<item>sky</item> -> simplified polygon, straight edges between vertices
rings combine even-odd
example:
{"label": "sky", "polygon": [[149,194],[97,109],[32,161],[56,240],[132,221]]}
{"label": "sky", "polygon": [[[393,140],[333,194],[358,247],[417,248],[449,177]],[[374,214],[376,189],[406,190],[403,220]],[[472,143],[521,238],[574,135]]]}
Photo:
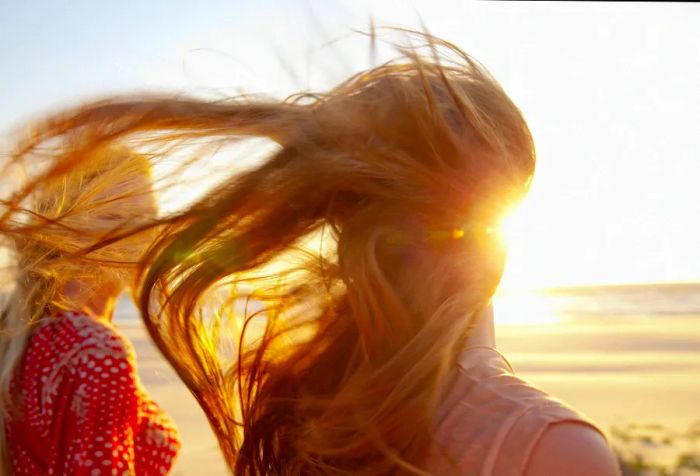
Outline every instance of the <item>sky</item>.
{"label": "sky", "polygon": [[10,132],[40,114],[106,94],[139,91],[185,92],[215,98],[247,91],[283,95],[299,89],[323,89],[372,64],[367,39],[352,32],[367,29],[371,17],[377,25],[426,26],[432,33],[454,42],[485,65],[525,114],[537,145],[538,164],[531,194],[505,225],[511,251],[503,286],[528,287],[555,285],[700,281],[700,143],[700,28],[700,4],[658,3],[405,1],[301,1],[283,0],[233,1],[136,0],[0,2],[0,131]]}

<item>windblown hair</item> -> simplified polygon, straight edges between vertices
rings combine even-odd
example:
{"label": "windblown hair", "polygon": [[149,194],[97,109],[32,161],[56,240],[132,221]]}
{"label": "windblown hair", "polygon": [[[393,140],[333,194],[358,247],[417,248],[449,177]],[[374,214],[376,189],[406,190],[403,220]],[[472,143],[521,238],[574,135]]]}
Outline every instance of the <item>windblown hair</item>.
{"label": "windblown hair", "polygon": [[[122,226],[112,229],[98,226],[104,219],[104,214],[115,215],[119,199],[143,192],[127,186],[131,177],[150,177],[150,163],[147,159],[124,148],[113,145],[94,149],[88,160],[73,168],[62,160],[53,160],[41,167],[36,156],[16,155],[11,163],[5,164],[4,175],[24,176],[26,183],[19,185],[9,199],[3,197],[0,219],[4,239],[3,258],[6,262],[3,279],[11,282],[2,283],[0,309],[0,451],[0,475],[9,472],[5,438],[5,419],[21,411],[20,396],[11,392],[11,384],[24,354],[29,337],[38,323],[61,310],[79,310],[104,283],[126,283],[133,275],[138,260],[131,256],[135,246],[127,246],[133,238],[87,253],[82,252],[97,243],[102,243],[114,233],[124,233]],[[71,293],[64,292],[71,284]]]}
{"label": "windblown hair", "polygon": [[[194,146],[208,140],[229,145],[248,137],[266,138],[277,144],[276,150],[254,167],[235,173],[187,209],[162,218],[163,231],[141,264],[137,290],[138,305],[150,335],[204,409],[231,470],[240,475],[426,474],[425,460],[433,443],[434,420],[452,369],[474,322],[498,286],[504,264],[504,247],[493,231],[502,215],[527,193],[535,165],[533,141],[520,111],[484,68],[455,46],[427,34],[407,32],[418,47],[398,47],[400,58],[356,75],[324,94],[297,94],[283,101],[245,97],[216,102],[185,98],[139,97],[104,100],[55,117],[36,129],[21,155],[50,143],[60,142],[61,162],[80,168],[94,147],[118,142],[149,151],[152,161],[163,159],[172,145],[186,144],[190,163],[200,159]],[[227,357],[225,333],[235,329],[235,358]],[[253,299],[264,306],[253,313],[237,304]],[[222,306],[213,312],[209,298],[226,295]],[[82,141],[64,140],[78,130]]]}

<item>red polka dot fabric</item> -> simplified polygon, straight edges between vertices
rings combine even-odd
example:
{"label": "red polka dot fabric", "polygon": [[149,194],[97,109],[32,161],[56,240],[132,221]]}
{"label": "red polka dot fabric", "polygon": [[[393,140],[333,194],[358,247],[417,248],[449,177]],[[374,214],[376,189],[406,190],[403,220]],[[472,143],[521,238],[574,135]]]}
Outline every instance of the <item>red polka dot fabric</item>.
{"label": "red polka dot fabric", "polygon": [[33,332],[18,377],[13,383],[13,393],[21,395],[21,412],[6,423],[12,475],[60,475],[97,476],[101,475],[140,476],[163,475],[168,473],[181,446],[176,426],[151,399],[141,385],[136,372],[134,350],[128,341],[111,325],[79,313],[62,313],[41,325]]}

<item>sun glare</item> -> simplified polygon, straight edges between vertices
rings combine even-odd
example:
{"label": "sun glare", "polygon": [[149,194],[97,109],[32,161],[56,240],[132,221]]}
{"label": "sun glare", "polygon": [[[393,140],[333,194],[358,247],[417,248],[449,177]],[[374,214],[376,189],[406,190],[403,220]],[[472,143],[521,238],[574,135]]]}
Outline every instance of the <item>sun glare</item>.
{"label": "sun glare", "polygon": [[508,212],[502,220],[500,226],[500,233],[508,248],[508,257],[505,271],[499,289],[527,290],[531,291],[553,285],[560,284],[557,273],[558,263],[551,263],[552,241],[547,239],[546,231],[549,226],[549,219],[539,203],[534,203],[528,196],[521,204]]}
{"label": "sun glare", "polygon": [[508,212],[501,221],[500,226],[500,232],[508,244],[509,246],[513,241],[513,237],[517,235],[519,223],[518,222],[518,208],[516,207]]}
{"label": "sun glare", "polygon": [[537,293],[518,293],[498,292],[494,298],[494,316],[496,325],[534,325],[553,324],[563,321],[560,317],[556,315],[549,300],[546,295]]}

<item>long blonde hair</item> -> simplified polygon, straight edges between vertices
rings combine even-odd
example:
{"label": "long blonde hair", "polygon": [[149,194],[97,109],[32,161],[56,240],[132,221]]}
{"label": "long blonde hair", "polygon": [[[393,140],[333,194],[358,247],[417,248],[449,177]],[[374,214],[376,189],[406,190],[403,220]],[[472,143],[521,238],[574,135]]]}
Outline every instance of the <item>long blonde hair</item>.
{"label": "long blonde hair", "polygon": [[[256,167],[234,175],[187,209],[162,219],[165,228],[141,265],[136,298],[150,335],[205,411],[231,470],[240,475],[289,474],[421,474],[432,440],[433,420],[455,361],[475,319],[495,291],[504,267],[503,247],[491,231],[503,213],[527,193],[535,163],[533,141],[521,113],[487,71],[456,46],[426,34],[406,32],[418,46],[400,46],[400,58],[356,75],[326,93],[295,95],[283,101],[242,97],[220,102],[156,97],[118,98],[91,104],[57,117],[35,133],[25,150],[29,151],[79,128],[91,139],[87,143],[63,145],[62,154],[76,162],[91,146],[119,141],[143,147],[199,142],[206,138],[230,144],[248,136],[271,139],[279,148]],[[229,318],[237,330],[235,359],[226,360],[220,337]],[[247,295],[265,304],[263,312],[237,311],[243,287],[255,290]],[[224,287],[232,291],[218,314],[205,306],[206,299]],[[153,153],[153,161],[168,155]]]}
{"label": "long blonde hair", "polygon": [[[10,199],[3,201],[2,217],[5,258],[9,262],[4,278],[12,281],[5,282],[0,310],[0,451],[0,475],[9,472],[4,420],[21,411],[20,395],[12,392],[12,385],[32,331],[37,324],[59,310],[79,310],[102,284],[117,282],[125,284],[133,274],[137,259],[129,264],[124,242],[116,246],[101,246],[99,250],[85,253],[94,243],[103,242],[113,232],[123,232],[122,228],[111,230],[98,227],[101,213],[112,211],[120,198],[119,193],[130,195],[139,191],[122,186],[130,176],[150,176],[150,161],[118,145],[94,149],[78,167],[70,168],[61,161],[42,167],[37,158],[17,155],[5,170],[22,168],[27,180]],[[64,292],[69,283],[81,283],[69,293]]]}

